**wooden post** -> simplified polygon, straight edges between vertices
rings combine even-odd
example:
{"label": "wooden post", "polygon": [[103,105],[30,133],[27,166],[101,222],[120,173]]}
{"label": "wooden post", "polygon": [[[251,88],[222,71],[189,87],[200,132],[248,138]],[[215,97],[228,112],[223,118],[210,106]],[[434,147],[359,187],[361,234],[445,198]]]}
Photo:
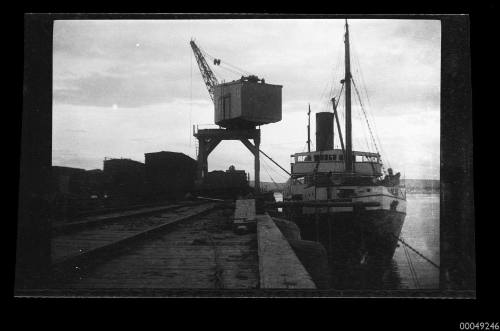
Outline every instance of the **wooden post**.
{"label": "wooden post", "polygon": [[51,191],[51,164],[52,136],[51,132],[52,118],[52,69],[51,62],[46,60],[52,57],[52,19],[38,15],[26,15],[24,23],[24,91],[22,121],[22,132],[19,183],[19,195],[15,285],[15,293],[27,289],[36,289],[45,288],[51,262],[51,207],[54,203],[55,194]]}
{"label": "wooden post", "polygon": [[254,168],[255,176],[254,174],[255,184],[255,192],[258,193],[260,192],[260,141],[260,132],[259,130],[258,136],[254,137],[254,146],[255,144],[254,151],[254,155],[255,161]]}
{"label": "wooden post", "polygon": [[199,180],[205,177],[204,169],[206,164],[205,149],[206,149],[205,142],[204,138],[198,138],[199,144],[198,156],[197,165],[197,179]]}

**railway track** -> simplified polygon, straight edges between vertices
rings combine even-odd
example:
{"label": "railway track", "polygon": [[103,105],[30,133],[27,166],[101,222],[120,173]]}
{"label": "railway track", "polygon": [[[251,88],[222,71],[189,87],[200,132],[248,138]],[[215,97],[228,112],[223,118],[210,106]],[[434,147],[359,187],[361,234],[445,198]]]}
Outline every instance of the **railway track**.
{"label": "railway track", "polygon": [[158,234],[173,228],[181,222],[194,218],[199,217],[215,208],[217,204],[213,202],[196,202],[160,207],[148,208],[114,213],[88,218],[75,222],[54,226],[51,244],[53,280],[57,282],[77,277],[86,270],[106,260],[115,255],[126,251],[142,240],[151,238]]}
{"label": "railway track", "polygon": [[72,232],[55,236],[53,241],[54,255],[53,276],[54,288],[84,290],[92,294],[94,290],[156,288],[156,289],[195,288],[256,288],[258,284],[258,261],[256,237],[255,233],[240,235],[233,233],[233,208],[214,202],[207,202],[195,206],[183,206],[159,214],[149,215],[142,218],[131,218],[115,222],[105,222]]}
{"label": "railway track", "polygon": [[125,206],[119,207],[120,206],[112,207],[104,207],[82,210],[78,212],[74,215],[78,218],[105,214],[110,213],[119,212],[127,210],[134,210],[142,208],[159,207],[163,206],[166,204],[173,204],[175,202],[165,201],[163,202],[147,203],[133,204]]}
{"label": "railway track", "polygon": [[183,207],[200,205],[207,202],[199,201],[190,201],[188,202],[182,202],[168,205],[154,206],[139,206],[135,208],[119,209],[89,216],[79,217],[70,222],[61,222],[53,225],[52,230],[54,234],[73,232],[96,225],[103,224],[107,222],[114,222],[125,219],[157,214],[158,213],[177,209]]}

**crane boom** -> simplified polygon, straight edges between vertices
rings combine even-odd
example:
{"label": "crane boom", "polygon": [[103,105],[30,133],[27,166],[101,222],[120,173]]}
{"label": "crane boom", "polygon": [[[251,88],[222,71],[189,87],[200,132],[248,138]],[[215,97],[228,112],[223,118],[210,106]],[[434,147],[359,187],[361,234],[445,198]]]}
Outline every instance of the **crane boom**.
{"label": "crane boom", "polygon": [[199,47],[195,44],[194,40],[191,40],[190,43],[192,49],[199,67],[201,73],[206,86],[210,96],[213,102],[215,102],[214,97],[214,92],[215,86],[219,84],[217,79],[206,61]]}

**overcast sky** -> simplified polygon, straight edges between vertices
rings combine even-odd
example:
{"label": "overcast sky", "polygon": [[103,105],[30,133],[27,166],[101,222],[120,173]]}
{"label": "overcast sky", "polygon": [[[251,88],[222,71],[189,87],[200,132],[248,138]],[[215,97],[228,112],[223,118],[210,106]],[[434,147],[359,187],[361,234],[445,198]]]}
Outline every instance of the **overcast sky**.
{"label": "overcast sky", "polygon": [[[283,85],[283,118],[281,122],[262,126],[261,149],[289,170],[290,154],[305,151],[307,136],[307,106],[311,103],[311,135],[314,148],[315,126],[314,113],[332,109],[328,102],[332,92],[337,97],[343,72],[344,20],[246,20],[56,21],[54,26],[53,75],[53,164],[87,169],[102,168],[104,157],[124,157],[144,162],[144,153],[164,150],[180,152],[196,158],[195,139],[192,135],[192,125],[213,126],[213,106],[188,42],[193,38],[204,51],[228,63],[264,78],[268,83]],[[385,163],[409,178],[439,179],[440,147],[440,54],[441,30],[439,21],[421,20],[350,20],[353,76],[362,96],[362,102],[369,117],[372,131],[378,135],[377,145]],[[224,141],[214,150],[208,160],[210,171],[227,169],[231,165],[249,171],[253,179],[253,156],[240,141]],[[370,135],[353,90],[353,142],[355,150],[374,150]],[[261,156],[261,180],[284,182],[288,176]],[[233,80],[241,76],[211,65],[219,80]]]}

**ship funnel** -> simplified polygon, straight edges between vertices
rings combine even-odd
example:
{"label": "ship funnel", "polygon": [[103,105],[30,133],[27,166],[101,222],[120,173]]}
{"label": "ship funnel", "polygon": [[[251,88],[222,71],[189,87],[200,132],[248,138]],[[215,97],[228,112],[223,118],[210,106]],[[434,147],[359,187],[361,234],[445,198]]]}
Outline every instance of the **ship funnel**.
{"label": "ship funnel", "polygon": [[334,114],[331,112],[317,112],[316,115],[316,150],[318,151],[333,150],[334,130]]}

